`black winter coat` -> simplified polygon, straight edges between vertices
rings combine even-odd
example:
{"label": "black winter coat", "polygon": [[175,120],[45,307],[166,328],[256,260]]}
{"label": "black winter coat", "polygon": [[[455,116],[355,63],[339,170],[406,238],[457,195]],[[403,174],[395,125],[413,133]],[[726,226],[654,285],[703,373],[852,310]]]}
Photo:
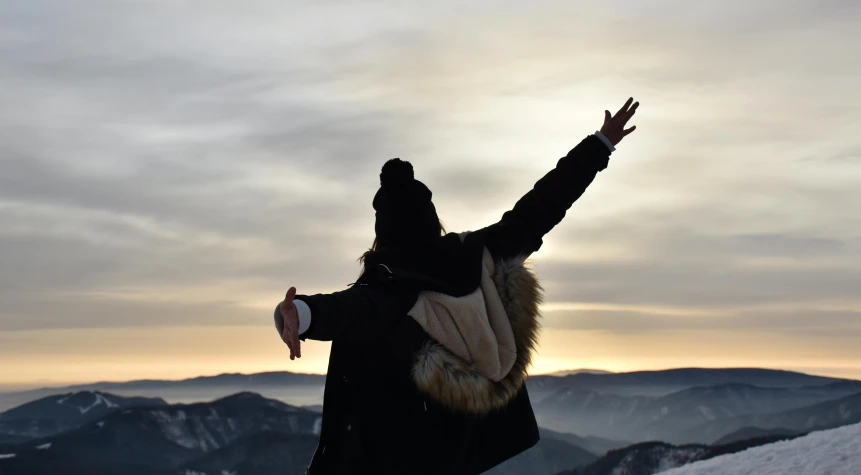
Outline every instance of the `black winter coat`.
{"label": "black winter coat", "polygon": [[[482,416],[453,412],[420,392],[410,378],[416,353],[430,337],[408,314],[421,290],[441,291],[455,296],[466,295],[479,285],[482,252],[486,246],[495,260],[530,254],[541,248],[543,236],[562,220],[570,206],[580,197],[599,171],[607,167],[610,151],[595,135],[587,137],[556,164],[498,223],[469,234],[464,241],[452,233],[422,247],[378,253],[366,261],[366,272],[350,289],[330,294],[296,295],[311,308],[312,324],[300,338],[332,342],[324,396],[322,425],[319,444],[307,472],[312,475],[347,474],[477,475],[533,446],[540,438],[525,384],[505,408]],[[407,269],[406,273],[393,277],[391,268]]]}

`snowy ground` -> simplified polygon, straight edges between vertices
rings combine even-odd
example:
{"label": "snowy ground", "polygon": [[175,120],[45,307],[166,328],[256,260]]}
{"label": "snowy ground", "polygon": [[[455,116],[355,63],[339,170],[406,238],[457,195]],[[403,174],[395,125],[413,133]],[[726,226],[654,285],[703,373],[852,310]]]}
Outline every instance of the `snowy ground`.
{"label": "snowy ground", "polygon": [[861,474],[861,423],[830,430],[815,432],[803,437],[753,448],[739,453],[722,456],[684,466],[661,473],[661,475],[855,475]]}

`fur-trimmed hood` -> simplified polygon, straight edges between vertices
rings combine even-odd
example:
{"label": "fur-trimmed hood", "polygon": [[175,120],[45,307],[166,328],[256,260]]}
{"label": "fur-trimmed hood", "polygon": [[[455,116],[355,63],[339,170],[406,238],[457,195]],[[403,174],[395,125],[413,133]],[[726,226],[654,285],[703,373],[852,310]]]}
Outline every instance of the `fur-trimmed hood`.
{"label": "fur-trimmed hood", "polygon": [[[412,372],[413,380],[419,389],[439,403],[456,411],[483,415],[506,406],[518,393],[525,381],[539,332],[539,307],[542,297],[542,290],[536,277],[526,263],[526,256],[502,261],[494,261],[489,251],[483,248],[481,283],[472,293],[458,297],[439,292],[422,291],[409,313],[432,338],[417,353]],[[459,236],[464,240],[467,232]]]}
{"label": "fur-trimmed hood", "polygon": [[538,337],[542,290],[524,255],[506,259],[495,259],[485,245],[485,233],[464,232],[460,234],[450,233],[436,240],[415,247],[383,249],[367,256],[364,267],[377,271],[363,274],[358,283],[366,286],[374,282],[391,283],[406,291],[417,291],[417,298],[408,313],[431,338],[409,350],[416,354],[411,370],[413,381],[420,391],[442,405],[458,412],[483,415],[504,407],[518,394],[524,384]]}

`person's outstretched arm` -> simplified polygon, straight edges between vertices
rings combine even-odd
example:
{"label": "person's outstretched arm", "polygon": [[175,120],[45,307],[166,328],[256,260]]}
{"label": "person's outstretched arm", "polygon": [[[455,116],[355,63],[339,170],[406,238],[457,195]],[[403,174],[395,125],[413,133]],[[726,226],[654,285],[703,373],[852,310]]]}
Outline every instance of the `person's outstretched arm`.
{"label": "person's outstretched arm", "polygon": [[393,288],[374,288],[358,284],[348,289],[328,294],[298,295],[293,287],[288,290],[285,300],[278,304],[274,312],[275,325],[283,340],[290,347],[291,359],[302,356],[300,340],[309,339],[323,341],[329,341],[337,339],[372,339],[383,335],[400,321],[414,304],[418,293],[404,289],[397,290]]}
{"label": "person's outstretched arm", "polygon": [[513,208],[505,213],[500,221],[477,232],[485,236],[485,244],[496,258],[509,258],[522,255],[528,255],[538,250],[543,243],[542,238],[563,219],[567,211],[593,181],[598,172],[607,167],[610,154],[624,137],[634,131],[636,127],[624,128],[627,122],[634,114],[639,105],[631,97],[613,117],[606,110],[604,123],[600,131],[585,138],[564,157],[559,160],[556,167],[539,180],[530,191],[520,198]]}

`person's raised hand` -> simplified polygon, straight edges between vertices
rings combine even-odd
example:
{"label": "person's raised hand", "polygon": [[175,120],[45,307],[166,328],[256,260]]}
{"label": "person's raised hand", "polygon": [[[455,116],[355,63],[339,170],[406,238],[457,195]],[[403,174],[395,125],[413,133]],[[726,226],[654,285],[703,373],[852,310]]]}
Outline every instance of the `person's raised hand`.
{"label": "person's raised hand", "polygon": [[296,294],[296,287],[290,287],[283,302],[279,306],[281,315],[284,323],[283,328],[282,339],[287,345],[290,350],[290,360],[301,357],[300,341],[298,337],[299,320],[297,311],[293,301]]}
{"label": "person's raised hand", "polygon": [[623,138],[635,130],[637,126],[633,126],[627,129],[623,128],[634,114],[639,106],[639,102],[633,102],[633,98],[629,98],[619,111],[614,115],[611,116],[610,110],[605,110],[605,114],[604,123],[600,131],[615,147]]}

